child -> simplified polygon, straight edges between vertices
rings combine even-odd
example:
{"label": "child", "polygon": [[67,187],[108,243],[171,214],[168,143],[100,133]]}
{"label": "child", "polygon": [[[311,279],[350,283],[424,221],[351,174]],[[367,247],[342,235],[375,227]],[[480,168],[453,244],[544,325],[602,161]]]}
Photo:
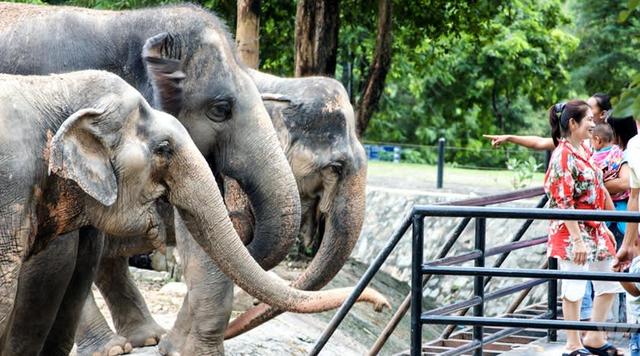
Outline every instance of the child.
{"label": "child", "polygon": [[[624,153],[618,145],[613,144],[614,134],[612,127],[607,123],[602,123],[595,126],[592,132],[591,144],[595,152],[592,156],[596,164],[603,171],[603,178],[605,182],[618,177],[622,164],[626,162],[624,158]],[[626,210],[626,203],[630,192],[626,190],[615,194],[611,194],[611,198],[616,206],[616,210]],[[625,223],[617,223],[613,222],[607,224],[609,228],[614,234],[618,246],[620,246],[624,237]],[[619,208],[618,205],[624,205]]]}

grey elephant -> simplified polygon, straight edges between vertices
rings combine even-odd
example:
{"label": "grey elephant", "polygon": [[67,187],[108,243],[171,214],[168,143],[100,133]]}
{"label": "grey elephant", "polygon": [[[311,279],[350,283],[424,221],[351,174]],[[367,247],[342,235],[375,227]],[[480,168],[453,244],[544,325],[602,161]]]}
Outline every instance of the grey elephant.
{"label": "grey elephant", "polygon": [[[154,241],[158,236],[158,216],[154,202],[164,196],[187,218],[195,237],[213,255],[224,253],[214,248],[225,239],[238,240],[227,216],[214,178],[206,162],[182,125],[172,116],[151,108],[137,91],[117,76],[106,72],[87,71],[47,77],[0,75],[0,116],[3,127],[0,142],[0,173],[2,188],[0,204],[3,220],[0,298],[0,349],[3,354],[29,354],[8,335],[31,330],[16,328],[11,319],[20,318],[13,309],[22,265],[46,252],[48,243],[58,241],[58,236],[65,235],[61,240],[74,241],[73,232],[92,226],[115,236],[140,235]],[[40,310],[31,319],[50,318],[55,323],[66,321],[71,325],[60,325],[58,330],[67,329],[66,334],[73,336],[73,315],[54,309]],[[46,347],[38,352],[46,354],[58,354],[70,340],[47,340]],[[175,105],[180,102],[180,90],[173,80],[158,80],[153,83],[161,88],[173,88]],[[72,274],[80,264],[63,271],[67,267],[54,264],[44,267],[56,270],[53,278]],[[92,242],[75,240],[75,250],[82,255],[86,252],[78,246]],[[65,290],[73,276],[53,286]],[[203,194],[196,189],[198,185],[205,186],[213,194]],[[167,63],[157,62],[154,70],[162,71]],[[47,295],[49,291],[40,289],[39,293]],[[91,240],[93,234],[88,234],[83,238]],[[223,261],[219,265],[229,268]]]}
{"label": "grey elephant", "polygon": [[[317,248],[316,254],[309,265],[293,284],[297,288],[308,290],[318,290],[330,282],[345,264],[360,236],[365,210],[367,163],[365,151],[356,134],[353,108],[349,101],[349,97],[341,83],[331,78],[322,77],[282,78],[250,69],[251,75],[261,94],[297,182],[302,209],[300,238],[306,247],[312,246]],[[225,333],[226,339],[255,327],[283,312],[261,303],[233,320]]]}
{"label": "grey elephant", "polygon": [[[296,178],[303,209],[302,238],[308,241],[320,240],[318,252],[306,270],[294,284],[298,288],[316,290],[326,285],[344,265],[358,239],[364,218],[365,199],[366,159],[364,151],[355,134],[354,114],[343,86],[333,79],[321,77],[297,78],[286,79],[250,70],[251,76],[257,84]],[[185,354],[207,354],[213,350],[219,354],[223,352],[222,341],[224,330],[229,338],[258,325],[282,312],[263,303],[235,319],[227,329],[232,303],[232,284],[205,255],[182,224],[177,224],[176,234],[181,250],[188,292],[174,327],[160,343],[160,349],[165,355],[181,349]],[[121,271],[119,285],[127,285],[127,288],[115,288],[111,296],[105,296],[110,306],[122,298],[112,295],[135,287],[125,271]],[[232,214],[236,229],[247,233],[253,230],[235,222],[252,221],[252,215],[242,216],[248,210],[240,208]],[[133,321],[130,316],[119,312],[120,308],[111,309],[115,324],[125,325],[136,322],[144,324],[149,321]],[[92,302],[83,312],[95,323],[103,317]],[[135,315],[148,315],[143,299],[131,300],[129,305],[140,310]],[[106,322],[100,321],[101,327],[92,329],[91,334],[106,334],[110,332]],[[132,249],[130,244],[126,244],[126,249],[118,248],[110,250],[128,255],[145,249]],[[247,244],[252,237],[240,235]],[[147,243],[146,250],[152,247]]]}

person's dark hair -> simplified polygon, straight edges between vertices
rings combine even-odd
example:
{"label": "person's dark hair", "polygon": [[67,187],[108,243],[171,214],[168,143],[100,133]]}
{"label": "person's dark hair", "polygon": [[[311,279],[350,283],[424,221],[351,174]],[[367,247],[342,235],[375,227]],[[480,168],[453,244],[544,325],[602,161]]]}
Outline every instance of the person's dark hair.
{"label": "person's dark hair", "polygon": [[602,124],[597,124],[594,128],[591,135],[599,137],[603,142],[609,143],[613,141],[614,137],[614,133],[611,125],[607,123],[600,123]]}
{"label": "person's dark hair", "polygon": [[626,149],[628,143],[631,138],[638,134],[636,123],[633,116],[629,116],[620,118],[608,117],[607,122],[611,125],[618,144],[622,150]]}
{"label": "person's dark hair", "polygon": [[582,100],[572,100],[565,103],[559,103],[552,106],[549,110],[549,121],[552,131],[552,138],[555,146],[557,146],[560,139],[569,135],[569,124],[571,117],[578,123],[580,123],[587,113],[590,108],[586,102]]}
{"label": "person's dark hair", "polygon": [[591,96],[595,99],[595,100],[598,106],[602,111],[606,111],[611,110],[612,106],[611,107],[610,97],[609,95],[602,93],[596,93]]}

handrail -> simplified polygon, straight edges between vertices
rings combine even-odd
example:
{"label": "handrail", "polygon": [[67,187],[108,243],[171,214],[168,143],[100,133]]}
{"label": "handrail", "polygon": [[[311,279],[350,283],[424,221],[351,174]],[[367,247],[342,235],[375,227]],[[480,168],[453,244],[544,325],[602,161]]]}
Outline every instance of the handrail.
{"label": "handrail", "polygon": [[[640,324],[627,324],[561,321],[557,320],[557,298],[556,279],[565,279],[621,281],[640,282],[640,274],[624,274],[608,272],[576,272],[555,270],[555,259],[550,259],[549,269],[507,269],[484,266],[486,250],[485,246],[486,218],[561,220],[580,220],[640,222],[640,213],[631,212],[555,209],[529,209],[515,208],[509,209],[493,207],[439,206],[414,206],[413,213],[413,239],[411,313],[411,355],[420,355],[422,347],[422,323],[449,325],[468,325],[473,327],[473,337],[469,344],[461,347],[467,351],[474,350],[474,355],[482,355],[482,347],[484,340],[483,326],[548,329],[548,339],[555,340],[555,335],[551,330],[561,329],[584,330],[640,330]],[[424,262],[422,258],[424,239],[424,219],[426,217],[463,217],[476,219],[475,252],[474,256],[478,256],[475,260],[474,267],[446,266],[437,265],[432,262]],[[440,307],[439,310],[450,311],[462,305],[468,308],[472,304],[474,311],[473,316],[451,316],[431,312],[422,313],[422,288],[418,285],[424,274],[435,275],[457,275],[474,276],[474,295],[472,299]],[[549,283],[547,320],[525,320],[509,318],[488,318],[484,316],[484,303],[491,298],[501,297],[517,290],[529,289],[536,282]],[[489,277],[520,277],[539,278],[528,285],[522,284],[514,286],[485,295],[485,287]],[[450,354],[457,354],[452,349]],[[475,303],[479,299],[481,303]]]}
{"label": "handrail", "polygon": [[[387,243],[373,261],[363,276],[355,287],[352,293],[338,310],[323,333],[317,341],[310,353],[312,355],[317,355],[322,349],[328,340],[335,331],[364,289],[367,286],[391,253],[399,241],[408,229],[412,222],[413,211],[406,214],[399,227],[394,233]],[[480,206],[502,203],[520,199],[535,197],[544,194],[543,187],[537,187],[528,189],[485,197],[467,199],[454,202],[450,202],[439,204],[443,206],[450,205],[457,205]],[[470,221],[469,219],[463,219],[454,233],[448,240],[440,251],[439,258],[444,258]]]}
{"label": "handrail", "polygon": [[[409,293],[394,315],[385,327],[374,344],[368,352],[369,355],[377,355],[388,339],[395,330],[410,307],[411,297]],[[478,203],[488,203],[492,204],[503,203],[513,198],[521,199],[543,194],[544,190],[541,187],[519,191],[520,194],[509,193],[487,198],[482,201],[478,199],[468,199],[461,202],[480,204]],[[534,220],[526,220],[518,230],[512,239],[510,244],[504,245],[502,247],[511,246],[522,238]],[[446,256],[455,242],[462,232],[456,229],[455,239],[450,238],[437,255],[441,259]],[[505,248],[502,256],[497,259],[493,266],[500,267],[510,253],[510,252],[521,247],[509,249]],[[449,326],[440,337],[446,339],[454,330],[456,326]],[[536,208],[541,208],[545,206],[548,199],[545,194],[537,203]],[[422,285],[424,287],[431,277],[431,275],[424,275]],[[462,230],[467,226],[471,218],[464,218]],[[493,248],[485,253],[493,255]],[[494,248],[496,252],[502,248],[500,246]],[[466,313],[468,309],[466,309],[461,313]]]}

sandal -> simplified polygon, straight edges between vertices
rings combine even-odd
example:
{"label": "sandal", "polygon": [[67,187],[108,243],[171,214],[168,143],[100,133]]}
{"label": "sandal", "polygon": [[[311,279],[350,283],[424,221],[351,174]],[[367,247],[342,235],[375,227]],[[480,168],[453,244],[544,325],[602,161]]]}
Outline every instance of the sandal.
{"label": "sandal", "polygon": [[619,354],[618,350],[615,346],[608,342],[602,346],[597,348],[584,345],[584,348],[594,355],[601,356],[613,356],[624,355],[624,353],[620,354]]}
{"label": "sandal", "polygon": [[577,349],[569,353],[562,353],[562,356],[585,356],[592,355],[592,353],[588,350],[585,348],[580,348],[582,349]]}

